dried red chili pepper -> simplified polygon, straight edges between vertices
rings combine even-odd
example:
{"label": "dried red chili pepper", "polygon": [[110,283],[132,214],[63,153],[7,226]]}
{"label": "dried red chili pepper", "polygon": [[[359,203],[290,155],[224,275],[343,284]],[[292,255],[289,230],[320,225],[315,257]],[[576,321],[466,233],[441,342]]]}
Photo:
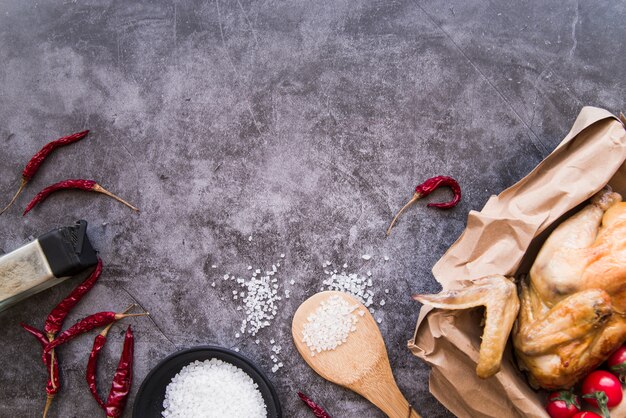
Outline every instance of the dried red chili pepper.
{"label": "dried red chili pepper", "polygon": [[[50,312],[45,322],[44,330],[46,331],[48,342],[52,342],[54,339],[56,334],[60,331],[64,321],[69,312],[93,286],[101,274],[102,268],[102,261],[99,257],[96,268],[88,278],[78,286]],[[55,360],[55,351],[53,348],[50,352],[53,359]],[[49,373],[54,374],[54,368]],[[53,361],[53,368],[57,362]]]}
{"label": "dried red chili pepper", "polygon": [[409,202],[403,206],[393,219],[387,231],[387,235],[390,235],[392,229],[398,218],[404,210],[419,199],[428,195],[441,186],[447,186],[453,191],[453,199],[447,202],[439,203],[429,203],[427,207],[435,207],[441,209],[448,209],[457,205],[461,198],[461,188],[457,181],[450,177],[446,176],[437,176],[427,180],[415,188],[415,193]]}
{"label": "dried red chili pepper", "polygon": [[93,314],[81,320],[57,336],[52,342],[48,343],[44,349],[44,354],[48,353],[54,348],[69,341],[82,334],[94,329],[95,328],[108,325],[114,322],[127,317],[141,316],[148,315],[148,312],[132,314],[124,313],[118,313],[110,311],[106,311]]}
{"label": "dried red chili pepper", "polygon": [[23,214],[24,217],[33,207],[47,198],[52,193],[60,190],[75,189],[87,191],[91,191],[101,193],[113,198],[127,206],[135,211],[139,212],[139,209],[117,196],[105,189],[93,180],[75,179],[69,179],[54,184],[43,189],[35,196],[27,206]]}
{"label": "dried red chili pepper", "polygon": [[54,336],[61,330],[64,321],[68,314],[93,286],[101,275],[102,269],[102,260],[98,257],[98,262],[95,269],[86,280],[79,285],[64,299],[52,310],[46,319],[44,329],[47,334],[50,341],[54,340]]}
{"label": "dried red chili pepper", "polygon": [[127,401],[132,382],[133,352],[134,354],[134,338],[131,327],[129,324],[125,337],[122,353],[107,400],[105,410],[107,418],[120,418]]}
{"label": "dried red chili pepper", "polygon": [[93,346],[88,361],[86,373],[86,380],[91,393],[94,398],[101,408],[105,409],[106,405],[99,395],[97,389],[97,383],[96,379],[98,358],[100,352],[106,342],[108,333],[113,324],[111,323],[98,334],[94,340]]}
{"label": "dried red chili pepper", "polygon": [[[58,361],[56,357],[52,357],[52,353],[49,353],[44,356],[44,365],[48,374],[48,378],[46,388],[46,401],[43,413],[43,418],[45,418],[52,403],[52,402],[60,387],[58,371]],[[33,327],[23,323],[19,324],[28,332],[34,336],[39,341],[43,349],[48,344],[48,340],[43,332]]]}
{"label": "dried red chili pepper", "polygon": [[0,213],[1,214],[7,210],[14,202],[21,193],[26,185],[34,176],[44,161],[51,152],[58,148],[78,141],[86,137],[90,130],[86,130],[81,132],[72,134],[58,139],[47,144],[31,158],[23,170],[21,184],[18,190],[9,203]]}
{"label": "dried red chili pepper", "polygon": [[301,392],[298,392],[298,395],[303,402],[310,408],[314,415],[318,418],[331,418],[331,417],[324,409],[309,398]]}

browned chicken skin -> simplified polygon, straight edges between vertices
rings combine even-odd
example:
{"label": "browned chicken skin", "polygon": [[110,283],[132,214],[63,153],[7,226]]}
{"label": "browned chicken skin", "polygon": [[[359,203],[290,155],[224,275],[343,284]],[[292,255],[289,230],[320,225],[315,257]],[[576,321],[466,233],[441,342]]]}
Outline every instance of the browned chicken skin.
{"label": "browned chicken skin", "polygon": [[566,388],[570,387],[605,360],[626,338],[626,212],[626,203],[622,203],[620,195],[605,188],[593,198],[590,204],[560,225],[546,240],[531,269],[529,281],[522,280],[520,292],[521,309],[513,334],[514,345],[520,367],[528,372],[531,385],[549,389]]}
{"label": "browned chicken skin", "polygon": [[557,227],[545,242],[530,271],[530,279],[521,280],[519,299],[513,282],[501,275],[487,276],[467,283],[463,288],[447,290],[435,295],[414,295],[415,299],[440,309],[465,309],[485,305],[485,323],[476,375],[486,378],[498,372],[507,340],[516,318],[513,334],[513,342],[520,367],[528,372],[531,385],[548,389],[569,388],[601,363],[626,340],[626,203],[621,203],[621,196],[607,188],[594,196],[587,206]]}

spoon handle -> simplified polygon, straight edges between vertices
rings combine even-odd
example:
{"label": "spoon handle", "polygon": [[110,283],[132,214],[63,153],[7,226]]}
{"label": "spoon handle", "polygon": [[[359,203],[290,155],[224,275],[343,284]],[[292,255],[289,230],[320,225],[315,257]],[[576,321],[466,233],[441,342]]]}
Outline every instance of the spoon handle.
{"label": "spoon handle", "polygon": [[411,406],[399,389],[392,374],[390,369],[387,371],[382,371],[382,373],[371,373],[367,375],[357,383],[352,385],[351,389],[363,396],[375,405],[382,411],[391,418],[422,418]]}

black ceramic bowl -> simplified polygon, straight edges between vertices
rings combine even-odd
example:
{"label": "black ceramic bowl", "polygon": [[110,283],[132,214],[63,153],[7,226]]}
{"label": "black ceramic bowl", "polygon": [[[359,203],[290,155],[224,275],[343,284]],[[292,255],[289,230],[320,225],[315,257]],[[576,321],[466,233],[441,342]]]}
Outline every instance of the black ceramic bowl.
{"label": "black ceramic bowl", "polygon": [[282,414],[278,398],[274,388],[265,375],[248,359],[233,351],[224,348],[213,346],[201,346],[174,353],[163,360],[146,376],[140,387],[134,402],[133,413],[133,418],[161,418],[166,388],[174,376],[185,366],[196,360],[202,361],[215,358],[234,365],[238,367],[248,374],[258,386],[266,405],[269,418],[281,418]]}

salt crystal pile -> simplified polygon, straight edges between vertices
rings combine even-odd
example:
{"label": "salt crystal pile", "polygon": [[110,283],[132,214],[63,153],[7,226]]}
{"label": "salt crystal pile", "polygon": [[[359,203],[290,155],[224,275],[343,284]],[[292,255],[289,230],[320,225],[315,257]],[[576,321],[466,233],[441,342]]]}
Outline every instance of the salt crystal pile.
{"label": "salt crystal pile", "polygon": [[348,274],[344,272],[339,273],[329,273],[329,277],[322,282],[324,283],[326,290],[334,290],[349,293],[358,299],[367,307],[373,304],[374,293],[371,288],[373,283],[371,278],[359,277],[359,275],[355,273]]}
{"label": "salt crystal pile", "polygon": [[[252,277],[246,279],[227,273],[222,276],[224,281],[233,281],[237,283],[241,289],[239,290],[232,290],[232,299],[241,301],[241,304],[235,309],[238,311],[244,311],[246,316],[241,323],[240,332],[250,334],[254,336],[258,333],[260,329],[270,326],[278,311],[278,302],[283,299],[278,293],[279,285],[277,274],[281,263],[277,262],[271,266],[271,270],[267,271],[263,274],[261,269],[253,270],[252,266],[248,266],[247,270],[252,271]],[[289,299],[289,292],[285,292],[285,297]],[[240,335],[236,334],[237,339]]]}
{"label": "salt crystal pile", "polygon": [[240,285],[247,290],[243,294],[243,306],[246,316],[242,321],[240,329],[242,333],[247,332],[253,336],[257,334],[259,330],[270,325],[278,310],[278,303],[282,298],[278,293],[278,286],[276,278],[272,278],[273,274],[264,276],[258,278],[254,277],[247,281],[241,280]]}
{"label": "salt crystal pile", "polygon": [[[359,305],[352,305],[343,298],[336,294],[321,302],[320,306],[311,314],[307,318],[307,322],[303,328],[303,341],[311,351],[312,356],[323,351],[333,350],[346,341],[350,333],[356,331],[357,316],[352,313],[358,309]],[[361,316],[363,311],[358,311]]]}
{"label": "salt crystal pile", "polygon": [[[369,310],[371,314],[375,314],[376,310],[373,305],[375,293],[372,288],[373,284],[372,276],[372,272],[368,270],[364,276],[354,273],[346,273],[345,269],[348,267],[347,263],[343,264],[341,272],[331,267],[332,261],[324,261],[322,265],[324,273],[329,277],[322,281],[324,286],[319,290],[330,290],[339,291],[351,294],[366,306]],[[360,257],[366,261],[372,260],[372,255],[365,254]],[[382,319],[379,315],[376,320],[379,324],[382,323]],[[385,305],[384,299],[379,302],[381,307]],[[389,260],[389,256],[384,256],[385,261]],[[385,289],[385,293],[389,293],[388,289]]]}
{"label": "salt crystal pile", "polygon": [[216,359],[202,361],[196,361],[184,367],[171,381],[167,386],[163,405],[162,418],[262,418],[267,417],[267,409],[257,385],[243,370],[229,363]]}

